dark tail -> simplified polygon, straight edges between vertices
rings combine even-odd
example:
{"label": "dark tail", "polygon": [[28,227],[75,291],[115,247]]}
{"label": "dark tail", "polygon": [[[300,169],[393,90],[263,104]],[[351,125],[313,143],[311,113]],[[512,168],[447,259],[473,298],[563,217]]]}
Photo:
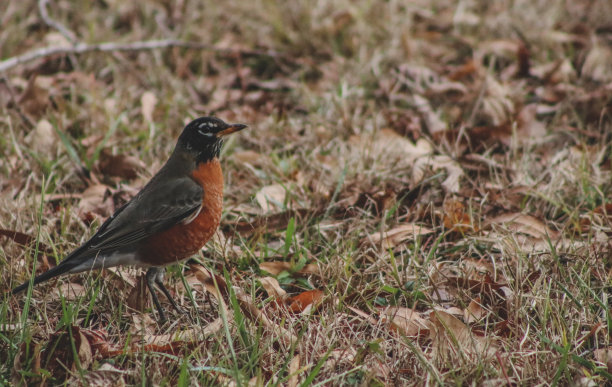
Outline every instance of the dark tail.
{"label": "dark tail", "polygon": [[[65,260],[58,265],[43,273],[35,277],[33,281],[33,285],[46,281],[52,278],[66,273],[72,269],[79,262],[70,262]],[[31,280],[29,280],[18,286],[12,290],[12,294],[16,294],[28,288],[30,284]]]}
{"label": "dark tail", "polygon": [[[33,280],[33,285],[40,283],[69,272],[84,261],[82,260],[87,256],[85,252],[88,245],[84,245],[74,251],[56,266],[37,276]],[[31,280],[29,280],[13,289],[11,293],[16,294],[28,288],[30,284]]]}

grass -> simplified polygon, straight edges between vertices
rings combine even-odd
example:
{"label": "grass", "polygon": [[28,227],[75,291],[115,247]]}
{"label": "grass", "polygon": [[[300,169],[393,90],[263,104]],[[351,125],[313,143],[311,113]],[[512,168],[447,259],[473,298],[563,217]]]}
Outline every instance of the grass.
{"label": "grass", "polygon": [[[53,57],[11,68],[0,85],[0,229],[23,232],[32,239],[24,245],[9,238],[0,238],[0,384],[23,384],[290,385],[569,385],[602,385],[610,382],[610,247],[611,137],[609,86],[610,13],[601,11],[604,2],[428,1],[401,2],[333,1],[181,2],[71,2],[51,1],[48,12],[86,42],[120,42],[175,38],[234,48],[273,50],[284,56],[225,55],[205,50],[175,49]],[[222,154],[226,186],[222,224],[217,236],[187,264],[169,267],[165,283],[194,321],[173,313],[168,325],[158,326],[151,303],[142,294],[142,272],[129,267],[56,279],[15,297],[7,291],[58,261],[92,235],[107,215],[135,194],[168,157],[186,120],[206,114],[250,125],[250,129],[230,139]],[[0,57],[5,59],[62,39],[39,18],[36,1],[0,4]],[[322,290],[324,298],[296,304],[312,290]],[[122,176],[119,166],[137,172],[137,178]]]}

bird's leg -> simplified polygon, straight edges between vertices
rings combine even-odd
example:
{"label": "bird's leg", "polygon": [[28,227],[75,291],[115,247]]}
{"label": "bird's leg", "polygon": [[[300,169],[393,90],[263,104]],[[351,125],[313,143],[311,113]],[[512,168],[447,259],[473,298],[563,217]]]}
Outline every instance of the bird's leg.
{"label": "bird's leg", "polygon": [[[148,269],[146,276],[146,281],[154,303],[156,308],[158,311],[160,324],[164,324],[167,320],[165,314],[156,294],[155,289],[155,284],[158,284],[156,279],[158,275],[160,269],[153,267]],[[164,287],[164,291],[167,292],[167,291]]]}
{"label": "bird's leg", "polygon": [[185,314],[185,312],[179,308],[179,307],[166,288],[163,283],[165,269],[161,268],[159,268],[157,274],[155,278],[155,282],[158,287],[164,294],[171,304],[176,311],[182,314]]}

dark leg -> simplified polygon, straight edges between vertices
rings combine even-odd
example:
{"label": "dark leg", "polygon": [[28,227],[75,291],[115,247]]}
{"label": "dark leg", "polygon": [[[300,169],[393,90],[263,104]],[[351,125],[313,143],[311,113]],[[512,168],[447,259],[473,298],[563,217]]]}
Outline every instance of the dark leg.
{"label": "dark leg", "polygon": [[156,294],[155,290],[156,278],[160,269],[152,267],[147,271],[146,276],[147,286],[151,294],[155,306],[158,311],[160,324],[164,324],[167,320],[165,314]]}
{"label": "dark leg", "polygon": [[171,296],[169,292],[165,287],[163,283],[165,269],[158,269],[158,272],[155,278],[155,283],[158,287],[164,294],[171,304],[176,311],[182,314],[183,314],[187,313],[185,311],[181,310],[175,301]]}

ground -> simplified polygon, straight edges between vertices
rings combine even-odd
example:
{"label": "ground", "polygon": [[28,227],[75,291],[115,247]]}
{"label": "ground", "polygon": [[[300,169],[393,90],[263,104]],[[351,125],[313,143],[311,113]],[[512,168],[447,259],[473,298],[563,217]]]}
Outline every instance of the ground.
{"label": "ground", "polygon": [[[393,1],[223,1],[25,1],[0,3],[0,295],[0,384],[155,385],[604,385],[612,379],[611,312],[612,154],[612,17],[609,0],[553,1]],[[113,211],[136,194],[165,161],[185,123],[204,114],[249,125],[249,129],[232,136],[221,153],[225,179],[224,213],[218,234],[196,257],[167,269],[166,286],[189,316],[176,313],[162,296],[171,321],[161,326],[144,287],[141,269],[121,268],[54,279],[13,297],[9,289],[52,266],[87,239]],[[10,59],[50,46],[63,49],[16,61]]]}

